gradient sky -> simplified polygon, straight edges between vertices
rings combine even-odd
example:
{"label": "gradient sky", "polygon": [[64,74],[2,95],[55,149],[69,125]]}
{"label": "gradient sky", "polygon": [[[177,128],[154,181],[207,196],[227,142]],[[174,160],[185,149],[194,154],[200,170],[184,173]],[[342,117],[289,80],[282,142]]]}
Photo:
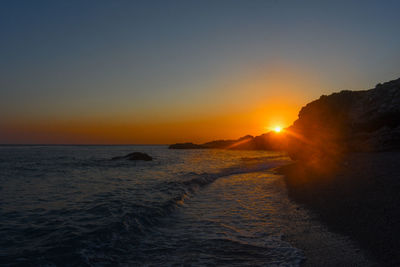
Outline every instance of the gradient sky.
{"label": "gradient sky", "polygon": [[400,1],[291,1],[287,0],[209,1],[19,1],[0,2],[0,143],[61,143],[65,144],[116,143],[170,143],[186,141],[201,142],[221,138],[237,138],[246,134],[259,135],[276,125],[289,126],[296,118],[300,107],[321,95],[345,89],[357,90],[373,88],[375,84],[400,77]]}

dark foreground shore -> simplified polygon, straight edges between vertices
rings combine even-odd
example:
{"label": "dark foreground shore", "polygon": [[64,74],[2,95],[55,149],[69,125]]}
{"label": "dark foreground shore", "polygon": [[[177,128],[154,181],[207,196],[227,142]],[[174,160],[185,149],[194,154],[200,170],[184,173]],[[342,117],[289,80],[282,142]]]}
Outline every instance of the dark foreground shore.
{"label": "dark foreground shore", "polygon": [[307,167],[303,164],[297,163],[280,168],[278,171],[284,175],[289,197],[307,208],[332,231],[348,236],[357,243],[366,252],[368,256],[376,260],[381,266],[400,266],[400,152],[383,152],[381,153],[356,153],[348,155],[333,168],[329,168],[329,172],[314,169]]}

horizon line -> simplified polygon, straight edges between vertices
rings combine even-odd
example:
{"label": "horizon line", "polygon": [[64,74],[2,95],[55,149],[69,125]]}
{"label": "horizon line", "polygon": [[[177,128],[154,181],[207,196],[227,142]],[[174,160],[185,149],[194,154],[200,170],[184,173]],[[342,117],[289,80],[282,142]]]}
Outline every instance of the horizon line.
{"label": "horizon line", "polygon": [[19,143],[14,143],[12,144],[0,144],[0,146],[158,146],[171,145],[169,144],[60,144],[33,144],[25,143],[17,144]]}

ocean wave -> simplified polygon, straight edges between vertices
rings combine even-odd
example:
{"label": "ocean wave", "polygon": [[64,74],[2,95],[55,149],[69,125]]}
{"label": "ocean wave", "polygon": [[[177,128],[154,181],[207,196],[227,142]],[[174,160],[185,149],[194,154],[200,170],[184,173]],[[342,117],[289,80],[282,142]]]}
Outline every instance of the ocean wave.
{"label": "ocean wave", "polygon": [[[203,187],[208,185],[220,178],[238,174],[264,171],[280,165],[285,161],[264,162],[265,158],[254,158],[253,161],[258,161],[258,164],[241,164],[226,168],[214,173],[203,173],[189,172],[183,175],[174,181],[162,182],[156,187],[170,196],[167,200],[157,203],[150,203],[147,205],[140,205],[136,204],[131,206],[129,212],[125,212],[118,220],[105,228],[99,229],[94,234],[98,237],[100,233],[111,232],[105,235],[105,239],[109,238],[112,232],[118,236],[123,236],[129,234],[130,238],[145,234],[150,231],[151,233],[151,228],[159,224],[161,220],[171,214],[175,209],[184,204],[185,199],[189,197]],[[100,204],[87,210],[86,213],[99,213],[102,215],[111,213],[105,209],[110,207]]]}
{"label": "ocean wave", "polygon": [[[240,164],[235,165],[231,167],[224,168],[218,172],[214,173],[204,173],[198,174],[194,172],[191,172],[181,177],[176,181],[174,183],[185,185],[189,189],[193,189],[193,186],[204,186],[209,184],[222,177],[239,174],[249,173],[265,171],[284,164],[289,161],[283,159],[281,160],[271,161],[267,162],[265,157],[261,157],[259,158],[242,158],[243,162]],[[275,158],[281,158],[280,156]]]}
{"label": "ocean wave", "polygon": [[[210,184],[220,178],[234,175],[259,172],[268,170],[286,163],[289,162],[285,159],[266,162],[264,157],[260,158],[251,158],[251,165],[248,162],[221,169],[220,171],[213,173],[204,172],[199,174],[195,172],[189,172],[179,177],[173,181],[163,182],[158,188],[175,195],[158,208],[160,209],[155,217],[151,214],[152,219],[161,217],[168,214],[181,205],[183,205],[186,198],[195,193],[201,188]],[[248,159],[243,161],[249,161]]]}
{"label": "ocean wave", "polygon": [[2,157],[7,160],[0,164],[2,171],[0,176],[1,186],[0,233],[3,239],[0,243],[4,250],[0,252],[0,263],[39,266],[48,265],[95,265],[114,264],[141,265],[147,261],[147,253],[159,249],[164,256],[169,255],[169,241],[165,240],[166,247],[159,246],[153,242],[160,228],[167,227],[173,218],[182,211],[181,207],[188,203],[187,199],[206,194],[204,187],[210,185],[220,178],[238,174],[265,171],[285,162],[285,158],[275,154],[252,152],[243,152],[239,155],[230,151],[189,151],[176,153],[165,148],[148,148],[148,153],[155,156],[155,161],[148,162],[110,161],[111,157],[116,154],[124,154],[128,149],[109,147],[99,149],[82,147],[70,148],[61,147],[57,148],[50,147],[37,154],[37,149],[24,148],[10,153],[3,151]]}

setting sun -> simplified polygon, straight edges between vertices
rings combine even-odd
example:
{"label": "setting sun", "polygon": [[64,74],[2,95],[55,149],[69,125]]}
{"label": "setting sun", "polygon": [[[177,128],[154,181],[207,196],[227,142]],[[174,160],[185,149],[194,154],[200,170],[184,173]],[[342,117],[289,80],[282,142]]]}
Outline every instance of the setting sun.
{"label": "setting sun", "polygon": [[280,126],[276,126],[274,129],[274,131],[278,133],[281,132],[282,128]]}

